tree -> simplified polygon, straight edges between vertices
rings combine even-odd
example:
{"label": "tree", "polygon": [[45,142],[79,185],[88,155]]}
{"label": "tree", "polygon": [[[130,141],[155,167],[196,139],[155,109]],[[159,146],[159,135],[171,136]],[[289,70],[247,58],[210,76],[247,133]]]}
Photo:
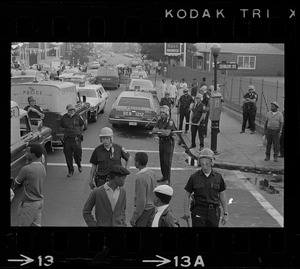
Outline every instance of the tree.
{"label": "tree", "polygon": [[74,64],[76,65],[79,60],[80,65],[81,64],[84,64],[85,62],[89,62],[89,60],[88,56],[92,56],[93,54],[93,50],[94,46],[93,43],[72,43],[72,50],[71,59],[74,59]]}
{"label": "tree", "polygon": [[141,49],[140,51],[142,55],[146,55],[149,60],[157,61],[161,60],[164,61],[168,58],[166,57],[168,56],[164,55],[164,43],[139,43]]}

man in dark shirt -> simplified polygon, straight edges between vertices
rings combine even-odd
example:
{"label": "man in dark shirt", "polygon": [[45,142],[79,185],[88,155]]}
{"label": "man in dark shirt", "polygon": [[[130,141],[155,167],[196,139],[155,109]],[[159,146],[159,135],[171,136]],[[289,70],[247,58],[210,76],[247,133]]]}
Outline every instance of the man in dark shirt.
{"label": "man in dark shirt", "polygon": [[[190,117],[191,105],[194,101],[192,96],[188,94],[188,89],[186,88],[183,89],[183,94],[179,99],[178,103],[179,115],[180,119],[179,120],[179,130],[182,130],[183,122],[184,118],[185,118],[187,124],[190,121]],[[189,126],[190,125],[186,124],[185,127],[185,133],[187,133]]]}
{"label": "man in dark shirt", "polygon": [[247,121],[249,120],[249,125],[251,132],[250,134],[254,134],[255,132],[255,122],[256,112],[257,110],[256,103],[258,99],[258,95],[255,92],[255,88],[253,85],[249,85],[248,89],[248,93],[247,93],[244,95],[242,100],[243,104],[242,109],[243,107],[243,118],[242,129],[240,133],[244,133],[245,131]]}
{"label": "man in dark shirt", "polygon": [[170,94],[167,90],[165,93],[165,96],[161,99],[160,103],[160,107],[161,106],[167,105],[169,108],[169,112],[171,118],[171,110],[172,106],[174,103],[175,102],[171,99]]}
{"label": "man in dark shirt", "polygon": [[152,133],[158,134],[159,140],[159,152],[161,172],[163,177],[156,182],[166,182],[166,184],[170,184],[171,167],[174,148],[174,142],[173,135],[172,131],[176,130],[175,124],[173,120],[169,116],[169,107],[164,105],[161,109],[161,115],[153,129]]}
{"label": "man in dark shirt", "polygon": [[101,129],[99,136],[100,140],[102,144],[95,148],[90,159],[92,166],[90,173],[89,182],[89,186],[93,189],[102,185],[106,183],[109,172],[113,165],[121,165],[121,159],[123,158],[126,162],[125,168],[129,169],[131,158],[130,154],[126,150],[125,148],[117,144],[113,143],[113,131],[109,127],[105,127]]}
{"label": "man in dark shirt", "polygon": [[204,104],[201,101],[202,96],[201,94],[197,94],[195,98],[195,104],[193,105],[191,119],[191,143],[192,143],[190,148],[195,148],[196,146],[196,141],[195,143],[197,132],[198,132],[200,144],[200,149],[201,151],[204,147],[204,133],[205,125],[204,121],[206,112]]}
{"label": "man in dark shirt", "polygon": [[44,119],[44,114],[42,109],[40,106],[36,105],[36,101],[33,96],[29,96],[28,99],[29,106],[28,104],[24,109],[25,110],[28,112],[28,115],[31,122],[31,124],[36,125],[38,124],[38,120],[40,119]]}
{"label": "man in dark shirt", "polygon": [[[226,185],[222,175],[212,169],[214,157],[214,153],[210,149],[206,148],[200,152],[199,159],[198,159],[202,168],[191,175],[185,187],[186,192],[184,200],[184,215],[182,218],[187,220],[191,217],[189,212],[191,210],[192,227],[218,227],[219,225],[220,217],[222,221],[223,226],[228,222],[227,201],[225,190],[226,190]],[[192,193],[193,194],[194,200],[192,207],[189,209],[190,202]],[[219,216],[221,215],[220,204],[223,206],[223,217]]]}
{"label": "man in dark shirt", "polygon": [[71,177],[74,173],[73,160],[73,155],[76,164],[77,164],[79,172],[82,172],[81,162],[82,154],[81,141],[82,143],[82,133],[84,126],[84,122],[81,116],[75,113],[75,109],[74,105],[70,104],[66,106],[67,113],[63,115],[60,121],[60,127],[64,135],[63,140],[63,149],[68,168],[69,173],[68,173],[67,177]]}
{"label": "man in dark shirt", "polygon": [[209,117],[209,103],[211,96],[211,89],[207,89],[207,90],[203,95],[202,103],[205,105],[206,109],[205,124],[204,133],[204,137],[207,137],[207,129]]}
{"label": "man in dark shirt", "polygon": [[197,93],[198,89],[199,86],[196,78],[194,78],[192,83],[191,86],[191,95],[194,99]]}

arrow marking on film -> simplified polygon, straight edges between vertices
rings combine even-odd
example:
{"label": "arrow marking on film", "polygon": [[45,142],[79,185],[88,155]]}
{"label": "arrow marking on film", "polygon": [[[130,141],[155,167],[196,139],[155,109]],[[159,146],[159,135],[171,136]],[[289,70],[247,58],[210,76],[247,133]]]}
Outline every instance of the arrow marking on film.
{"label": "arrow marking on film", "polygon": [[162,260],[143,260],[143,262],[154,262],[156,263],[157,262],[161,264],[156,265],[156,267],[161,266],[170,262],[172,261],[170,260],[165,258],[158,255],[155,256],[159,258]]}
{"label": "arrow marking on film", "polygon": [[23,263],[19,265],[21,266],[25,265],[34,261],[34,260],[24,255],[20,254],[23,258],[26,258],[24,259],[8,259],[9,262],[23,262]]}

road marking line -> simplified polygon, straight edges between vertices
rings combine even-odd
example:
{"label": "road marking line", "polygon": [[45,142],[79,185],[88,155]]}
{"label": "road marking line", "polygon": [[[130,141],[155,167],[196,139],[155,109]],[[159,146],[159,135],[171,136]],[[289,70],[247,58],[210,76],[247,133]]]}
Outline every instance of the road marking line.
{"label": "road marking line", "polygon": [[[176,171],[182,171],[191,170],[195,171],[197,169],[195,168],[188,168],[190,167],[184,168],[176,167],[172,167],[171,170]],[[47,163],[47,166],[61,166],[65,167],[68,166],[64,163]],[[148,169],[155,170],[161,170],[161,168],[159,167],[149,167],[147,166]],[[82,167],[91,167],[91,164],[81,164]],[[129,169],[131,170],[135,170],[138,169],[134,166],[130,166]]]}
{"label": "road marking line", "polygon": [[[242,181],[245,186],[254,197],[269,214],[278,222],[281,227],[284,227],[284,220],[280,213],[256,190],[256,188],[247,180],[243,181]],[[237,171],[233,171],[236,175],[238,178],[242,179],[246,179],[246,178],[241,172],[236,170]]]}
{"label": "road marking line", "polygon": [[[126,149],[126,151],[131,152],[139,152],[154,153],[159,153],[159,151],[147,150],[130,150]],[[82,150],[92,151],[96,148],[82,148]],[[53,147],[54,150],[61,150],[64,148],[60,147]],[[172,154],[187,154],[184,152],[175,152]]]}

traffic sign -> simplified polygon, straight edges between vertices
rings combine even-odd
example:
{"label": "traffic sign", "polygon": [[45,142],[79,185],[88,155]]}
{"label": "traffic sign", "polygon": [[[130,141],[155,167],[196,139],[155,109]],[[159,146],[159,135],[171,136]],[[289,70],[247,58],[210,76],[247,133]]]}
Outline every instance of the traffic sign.
{"label": "traffic sign", "polygon": [[238,68],[238,64],[236,62],[232,62],[222,61],[223,62],[218,62],[217,65],[217,69],[220,70],[237,70]]}

